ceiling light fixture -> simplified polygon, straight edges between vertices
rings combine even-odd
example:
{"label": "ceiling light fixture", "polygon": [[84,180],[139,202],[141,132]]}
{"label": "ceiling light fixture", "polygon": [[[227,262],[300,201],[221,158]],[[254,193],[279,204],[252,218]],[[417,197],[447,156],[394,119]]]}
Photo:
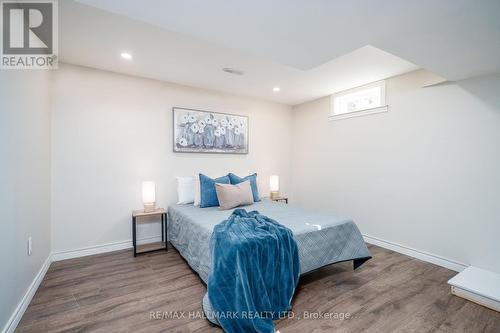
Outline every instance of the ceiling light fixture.
{"label": "ceiling light fixture", "polygon": [[279,92],[280,91],[280,87],[276,86],[274,87],[273,88],[273,92]]}
{"label": "ceiling light fixture", "polygon": [[236,75],[240,75],[240,76],[245,74],[244,71],[238,70],[239,69],[229,68],[222,68],[222,72],[223,71],[230,74]]}
{"label": "ceiling light fixture", "polygon": [[122,52],[121,55],[122,58],[126,60],[130,60],[132,59],[132,55],[130,53],[126,52]]}

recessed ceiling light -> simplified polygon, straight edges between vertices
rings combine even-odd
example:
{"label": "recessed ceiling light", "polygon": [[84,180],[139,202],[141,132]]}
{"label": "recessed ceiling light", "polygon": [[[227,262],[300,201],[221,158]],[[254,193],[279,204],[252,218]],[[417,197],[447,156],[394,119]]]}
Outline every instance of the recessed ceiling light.
{"label": "recessed ceiling light", "polygon": [[230,74],[239,75],[244,75],[244,71],[238,70],[239,69],[229,68],[222,68],[222,72],[223,71]]}
{"label": "recessed ceiling light", "polygon": [[274,87],[273,88],[273,92],[279,92],[280,91],[280,87],[276,86]]}
{"label": "recessed ceiling light", "polygon": [[122,52],[121,55],[122,58],[127,60],[131,60],[132,59],[132,55],[130,53],[126,52]]}

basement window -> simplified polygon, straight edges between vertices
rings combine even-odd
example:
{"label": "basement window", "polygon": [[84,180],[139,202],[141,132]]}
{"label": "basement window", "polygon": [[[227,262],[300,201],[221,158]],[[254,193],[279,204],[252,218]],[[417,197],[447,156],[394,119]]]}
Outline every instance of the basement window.
{"label": "basement window", "polygon": [[360,116],[389,111],[385,99],[385,81],[380,81],[374,83],[348,90],[330,96],[330,120],[337,120]]}

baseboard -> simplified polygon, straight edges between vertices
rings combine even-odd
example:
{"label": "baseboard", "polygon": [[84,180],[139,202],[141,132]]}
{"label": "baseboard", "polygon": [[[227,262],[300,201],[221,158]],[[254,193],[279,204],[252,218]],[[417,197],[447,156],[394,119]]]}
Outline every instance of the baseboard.
{"label": "baseboard", "polygon": [[18,305],[6,324],[2,331],[4,333],[10,333],[14,332],[32,299],[35,294],[47,271],[52,261],[51,254],[49,255],[38,272],[34,279],[28,288],[25,294]]}
{"label": "baseboard", "polygon": [[461,272],[463,270],[468,267],[468,265],[453,260],[429,253],[415,249],[399,244],[384,240],[371,236],[363,234],[364,239],[367,243],[375,245],[400,253],[428,262],[438,265],[457,272]]}
{"label": "baseboard", "polygon": [[[71,250],[61,251],[57,251],[52,253],[52,261],[58,261],[98,254],[115,251],[123,250],[132,248],[132,240],[128,240],[124,241],[115,242],[93,246]],[[151,236],[149,237],[145,237],[137,240],[137,244],[140,245],[153,242],[157,242],[161,241],[161,236]]]}

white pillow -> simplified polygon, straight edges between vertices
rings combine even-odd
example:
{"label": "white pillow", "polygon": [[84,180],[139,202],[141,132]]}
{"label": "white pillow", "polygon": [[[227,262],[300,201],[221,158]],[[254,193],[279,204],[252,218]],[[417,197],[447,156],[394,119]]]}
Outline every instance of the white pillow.
{"label": "white pillow", "polygon": [[201,199],[200,190],[200,184],[199,175],[198,173],[193,177],[193,181],[194,187],[193,185],[194,191],[194,205],[199,207]]}
{"label": "white pillow", "polygon": [[[177,204],[189,204],[194,202],[194,181],[192,177],[176,177],[177,181],[177,188],[178,200]],[[199,179],[198,182],[199,184]]]}

